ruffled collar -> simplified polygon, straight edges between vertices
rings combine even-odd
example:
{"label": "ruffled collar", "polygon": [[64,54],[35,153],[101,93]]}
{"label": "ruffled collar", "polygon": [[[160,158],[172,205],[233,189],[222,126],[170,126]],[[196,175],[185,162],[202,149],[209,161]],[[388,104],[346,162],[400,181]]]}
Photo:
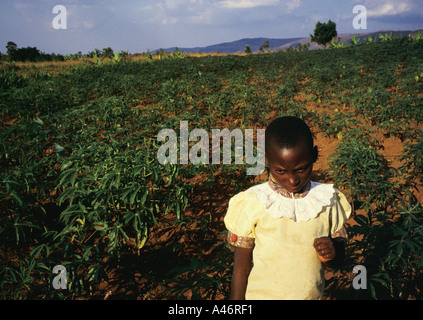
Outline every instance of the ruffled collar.
{"label": "ruffled collar", "polygon": [[290,192],[287,190],[282,186],[276,182],[271,174],[270,175],[268,182],[271,189],[285,197],[290,198],[301,198],[305,197],[308,193],[310,189],[310,180],[306,183],[300,192],[294,193]]}
{"label": "ruffled collar", "polygon": [[267,213],[274,218],[286,218],[291,219],[295,222],[307,221],[316,217],[323,211],[325,207],[332,205],[334,200],[335,190],[332,184],[326,184],[310,181],[310,187],[307,193],[302,198],[289,198],[282,195],[270,187],[269,181],[264,183],[250,188],[249,192],[254,193],[257,198],[264,206]]}

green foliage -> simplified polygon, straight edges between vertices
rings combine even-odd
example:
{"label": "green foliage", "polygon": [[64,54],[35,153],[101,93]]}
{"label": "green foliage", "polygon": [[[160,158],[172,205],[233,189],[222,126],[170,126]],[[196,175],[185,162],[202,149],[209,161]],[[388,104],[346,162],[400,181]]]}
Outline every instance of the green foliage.
{"label": "green foliage", "polygon": [[315,42],[324,47],[330,42],[337,36],[336,25],[337,24],[330,20],[326,23],[321,23],[320,21],[316,24],[313,35],[310,35],[312,43],[313,42]]}
{"label": "green foliage", "polygon": [[[351,226],[348,230],[351,238],[360,237],[358,241],[350,241],[347,247],[347,257],[346,269],[352,270],[355,265],[360,264],[366,266],[369,291],[357,290],[348,285],[348,278],[333,279],[337,286],[343,286],[349,288],[342,294],[347,298],[376,299],[407,299],[411,297],[422,298],[420,289],[423,278],[423,262],[421,254],[423,249],[422,216],[422,206],[411,193],[412,182],[404,173],[419,170],[415,165],[419,162],[419,150],[408,164],[398,170],[389,167],[383,156],[376,150],[380,147],[377,142],[368,136],[363,129],[357,128],[342,141],[337,151],[331,155],[331,174],[336,185],[341,188],[348,191],[353,207],[355,225]],[[415,145],[409,145],[405,154],[410,155]]]}
{"label": "green foliage", "polygon": [[107,47],[102,50],[102,56],[106,58],[112,59],[114,56],[114,52],[112,48],[111,47]]}
{"label": "green foliage", "polygon": [[408,180],[413,180],[419,177],[423,177],[423,133],[421,129],[417,133],[417,139],[411,139],[406,143],[405,148],[402,155],[400,159],[402,161],[406,163],[403,167],[405,172],[408,176]]}
{"label": "green foliage", "polygon": [[[329,173],[336,185],[346,191],[354,207],[354,214],[346,266],[331,282],[362,298],[421,298],[421,231],[421,206],[412,195],[413,188],[420,186],[417,177],[422,176],[421,130],[409,130],[420,126],[423,120],[421,106],[422,66],[421,53],[423,42],[416,37],[378,41],[353,46],[337,44],[338,50],[300,50],[257,55],[188,57],[181,52],[163,53],[161,60],[127,61],[123,53],[115,54],[110,62],[97,55],[94,63],[82,63],[56,74],[25,68],[10,61],[0,69],[0,162],[2,169],[0,176],[0,290],[3,299],[39,298],[63,299],[89,296],[97,284],[108,279],[111,260],[119,261],[130,254],[142,260],[151,242],[152,230],[157,230],[166,222],[185,231],[188,208],[192,219],[206,219],[209,223],[199,223],[195,231],[214,236],[213,254],[205,256],[197,255],[162,281],[171,294],[181,298],[211,298],[225,296],[229,289],[231,254],[218,235],[224,228],[222,223],[211,232],[211,222],[219,219],[213,208],[218,170],[227,180],[232,192],[243,190],[253,182],[245,176],[245,165],[160,165],[157,161],[157,133],[164,128],[178,129],[180,120],[189,120],[190,128],[202,128],[210,132],[213,128],[263,128],[273,116],[294,115],[301,117],[326,136],[338,138],[340,143],[331,158]],[[373,138],[375,132],[404,140],[405,147],[401,155],[402,166],[394,170],[382,154],[381,144]],[[352,290],[349,275],[353,266],[360,263],[366,265],[370,281],[368,292]],[[52,288],[52,268],[59,264],[66,266],[68,273],[68,291],[57,291]],[[192,191],[199,185],[207,189],[208,198],[198,206],[198,195]],[[168,244],[181,256],[191,255],[173,238]]]}
{"label": "green foliage", "polygon": [[350,131],[348,136],[344,137],[336,152],[331,155],[330,164],[334,169],[333,173],[334,183],[341,188],[349,190],[351,195],[353,204],[359,204],[355,209],[360,209],[364,207],[368,210],[368,206],[375,206],[378,208],[384,208],[391,201],[394,194],[387,193],[396,191],[390,184],[389,178],[394,174],[387,168],[387,164],[382,155],[377,152],[378,144],[374,141],[372,141],[366,132],[360,128],[354,131]]}
{"label": "green foliage", "polygon": [[[181,51],[176,47],[173,53],[171,52],[167,52],[163,49],[161,48],[157,53],[159,60],[168,59],[179,59],[184,58],[184,53]],[[147,55],[151,60],[152,58],[152,57],[150,53],[148,51]]]}
{"label": "green foliage", "polygon": [[347,46],[346,44],[341,42],[341,39],[338,38],[339,39],[335,40],[336,38],[335,36],[334,38],[332,38],[331,42],[331,46],[334,48],[342,48]]}
{"label": "green foliage", "polygon": [[28,61],[32,62],[47,61],[63,61],[64,59],[63,55],[49,54],[41,53],[40,50],[35,47],[18,48],[17,44],[11,41],[9,41],[6,46],[7,52],[7,57],[9,61]]}
{"label": "green foliage", "polygon": [[351,41],[351,45],[358,45],[360,41],[360,37],[358,34],[357,38],[353,33]]}
{"label": "green foliage", "polygon": [[266,52],[270,51],[269,46],[270,48],[270,44],[268,40],[265,40],[263,44],[260,46],[259,51],[260,52]]}
{"label": "green foliage", "polygon": [[187,265],[174,267],[170,272],[173,279],[167,282],[172,285],[166,290],[166,294],[168,294],[182,300],[189,298],[193,300],[200,300],[209,299],[214,300],[217,298],[228,297],[230,292],[230,286],[232,275],[232,268],[233,254],[223,241],[216,244],[213,249],[217,252],[213,259],[206,260],[202,260],[198,257],[192,257]]}

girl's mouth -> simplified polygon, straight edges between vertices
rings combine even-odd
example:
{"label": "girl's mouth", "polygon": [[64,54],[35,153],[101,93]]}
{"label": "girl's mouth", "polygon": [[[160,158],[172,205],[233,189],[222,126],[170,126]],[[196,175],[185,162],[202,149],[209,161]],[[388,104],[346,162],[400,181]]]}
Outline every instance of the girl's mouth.
{"label": "girl's mouth", "polygon": [[307,189],[308,183],[309,181],[304,182],[306,183],[300,184],[298,186],[291,188],[286,188],[287,191],[291,193],[302,193]]}

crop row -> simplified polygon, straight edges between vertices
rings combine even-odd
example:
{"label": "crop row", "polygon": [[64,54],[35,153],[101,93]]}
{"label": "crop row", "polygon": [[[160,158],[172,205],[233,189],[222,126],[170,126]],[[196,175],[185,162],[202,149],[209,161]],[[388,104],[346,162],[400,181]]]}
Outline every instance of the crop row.
{"label": "crop row", "polygon": [[[0,285],[3,298],[68,298],[68,294],[51,288],[52,268],[59,264],[67,266],[70,297],[89,294],[93,285],[107,279],[108,257],[120,258],[126,254],[142,255],[153,228],[161,225],[164,216],[172,216],[177,225],[184,222],[185,212],[197,195],[193,192],[197,186],[207,186],[211,204],[218,170],[235,192],[254,182],[245,175],[244,165],[160,165],[156,158],[158,147],[157,134],[163,127],[178,131],[180,120],[188,120],[191,128],[202,128],[209,132],[214,128],[263,128],[273,116],[288,114],[300,116],[325,135],[340,138],[340,143],[332,159],[328,173],[337,185],[345,189],[358,214],[354,217],[360,226],[352,228],[353,235],[365,235],[362,241],[351,242],[349,266],[359,259],[355,252],[360,252],[371,265],[372,298],[420,296],[416,288],[421,280],[421,206],[411,191],[419,186],[418,176],[422,173],[422,132],[423,42],[399,40],[337,49],[236,56],[189,57],[138,62],[123,61],[98,65],[81,65],[55,75],[39,72],[24,74],[6,67],[0,71],[1,136],[0,219],[1,248]],[[229,253],[223,244],[214,259],[207,261],[194,257],[172,284],[173,293],[213,298],[228,287]],[[375,132],[400,138],[407,143],[402,155],[405,165],[392,169],[379,152],[381,144],[373,138]],[[204,210],[210,214],[201,227],[207,231],[213,218],[210,206],[204,201]],[[342,278],[334,286],[346,285]]]}

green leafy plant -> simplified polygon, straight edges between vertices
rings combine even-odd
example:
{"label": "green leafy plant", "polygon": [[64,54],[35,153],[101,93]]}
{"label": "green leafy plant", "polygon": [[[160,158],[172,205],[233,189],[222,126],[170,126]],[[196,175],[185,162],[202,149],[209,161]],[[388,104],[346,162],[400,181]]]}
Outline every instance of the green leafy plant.
{"label": "green leafy plant", "polygon": [[[362,264],[366,267],[369,287],[369,291],[364,292],[356,290],[350,287],[344,294],[358,298],[379,299],[406,299],[411,296],[419,297],[421,293],[417,290],[422,280],[421,266],[422,266],[421,254],[423,247],[421,240],[423,220],[421,215],[422,211],[421,205],[414,197],[411,192],[409,183],[399,183],[404,178],[402,169],[396,170],[389,167],[383,157],[377,151],[377,142],[370,138],[358,140],[356,134],[350,134],[341,144],[336,152],[332,155],[330,165],[333,171],[333,177],[336,185],[344,189],[349,190],[353,205],[354,220],[357,224],[349,228],[350,236],[356,239],[351,241],[347,247],[348,254],[347,269],[352,270],[353,265]],[[341,282],[344,287],[349,280],[342,279]]]}
{"label": "green leafy plant", "polygon": [[191,257],[188,265],[175,267],[170,271],[174,279],[168,281],[169,287],[165,292],[182,300],[188,299],[197,300],[209,299],[214,300],[217,298],[222,299],[229,297],[231,279],[232,275],[231,271],[232,255],[231,251],[223,241],[216,245],[218,252],[212,259],[203,260],[198,257]]}
{"label": "green leafy plant", "polygon": [[358,45],[360,41],[360,37],[358,34],[357,38],[353,33],[351,41],[352,46],[353,45]]}
{"label": "green leafy plant", "polygon": [[[330,159],[330,170],[323,173],[348,195],[354,208],[346,265],[332,281],[330,286],[345,290],[349,297],[402,299],[421,298],[421,207],[414,197],[422,172],[421,133],[418,129],[423,120],[421,107],[422,40],[415,36],[409,38],[374,41],[355,46],[332,41],[340,50],[294,50],[256,55],[221,55],[192,58],[181,52],[163,53],[161,59],[125,60],[122,52],[108,63],[98,54],[93,63],[85,61],[57,66],[5,63],[0,68],[0,161],[2,168],[0,175],[0,289],[2,299],[56,299],[89,298],[100,292],[101,286],[128,257],[143,259],[150,246],[165,246],[156,241],[164,227],[188,233],[187,221],[198,223],[198,228],[190,231],[207,234],[211,242],[219,243],[210,255],[192,255],[186,248],[186,243],[171,238],[165,243],[175,250],[183,264],[173,270],[173,279],[148,277],[152,270],[142,273],[138,287],[155,280],[165,296],[168,288],[179,298],[221,298],[228,293],[232,256],[218,235],[224,227],[220,220],[231,193],[245,189],[258,181],[245,175],[245,165],[160,165],[157,161],[157,133],[164,128],[178,129],[181,120],[189,120],[190,127],[210,130],[216,128],[263,128],[276,115],[296,115],[306,120],[316,132],[330,138],[338,138],[339,145]],[[401,166],[395,169],[384,159],[381,142],[375,136],[400,138],[406,146],[400,156]],[[360,262],[368,268],[369,289],[365,292],[351,289],[351,269]],[[55,290],[52,286],[52,266],[63,264],[68,270],[68,290]],[[200,185],[205,190],[203,195],[194,192]],[[124,279],[113,279],[125,288]],[[201,248],[207,244],[201,240],[195,244]],[[222,185],[230,188],[231,192],[223,192]]]}

